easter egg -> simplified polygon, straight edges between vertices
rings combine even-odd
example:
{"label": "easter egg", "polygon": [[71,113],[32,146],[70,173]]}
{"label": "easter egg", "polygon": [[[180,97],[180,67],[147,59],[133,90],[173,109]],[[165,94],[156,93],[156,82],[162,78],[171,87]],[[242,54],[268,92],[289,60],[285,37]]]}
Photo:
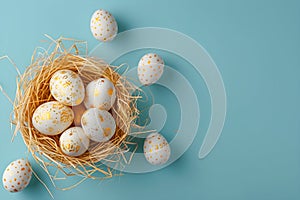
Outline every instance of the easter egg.
{"label": "easter egg", "polygon": [[60,137],[60,141],[59,139],[61,149],[63,153],[69,156],[75,156],[73,157],[79,156],[86,152],[89,146],[89,139],[81,127],[72,127],[63,132],[61,136]]}
{"label": "easter egg", "polygon": [[91,140],[98,142],[103,142],[107,141],[114,135],[116,128],[116,124],[114,119],[112,115],[108,112],[104,110],[100,110],[97,108],[89,108],[83,115],[81,120],[81,124],[84,130],[84,131]]}
{"label": "easter egg", "polygon": [[32,173],[31,167],[29,162],[23,159],[19,159],[10,163],[6,168],[3,174],[2,180],[4,188],[8,191],[11,192],[18,192],[22,190],[27,187],[31,179]]}
{"label": "easter egg", "polygon": [[34,127],[35,128],[41,133],[47,135],[56,135],[61,133],[71,125],[73,121],[74,117],[74,115],[72,109],[56,101],[51,101],[40,105],[34,112],[32,118],[32,123]]}
{"label": "easter egg", "polygon": [[96,39],[103,42],[107,42],[113,40],[117,34],[118,30],[117,22],[116,21],[112,14],[107,11],[106,11],[102,9],[95,11],[91,18],[90,24],[90,28],[93,35]]}
{"label": "easter egg", "polygon": [[155,83],[159,80],[163,73],[164,66],[164,62],[162,58],[158,55],[154,53],[149,53],[145,55],[139,60],[138,67],[137,66],[138,72],[138,77],[140,81],[143,85],[150,85]]}
{"label": "easter egg", "polygon": [[84,99],[85,91],[83,82],[77,73],[74,72],[70,70],[60,70],[56,72],[55,72],[51,78],[50,81],[50,90],[51,94],[55,99],[56,100],[65,105],[70,106],[75,106],[81,104]]}
{"label": "easter egg", "polygon": [[165,164],[168,160],[170,156],[170,147],[167,141],[161,134],[157,133],[153,133],[149,135],[148,135],[144,142],[144,154],[146,159],[150,164],[155,165],[160,165]]}
{"label": "easter egg", "polygon": [[83,114],[86,110],[85,106],[82,104],[81,104],[77,106],[73,106],[72,109],[74,113],[74,122],[75,126],[80,126],[81,124],[81,118]]}
{"label": "easter egg", "polygon": [[98,108],[102,110],[109,110],[113,105],[116,99],[116,90],[113,83],[109,80],[105,78],[100,78],[89,83],[86,88],[86,94],[84,102],[86,108]]}

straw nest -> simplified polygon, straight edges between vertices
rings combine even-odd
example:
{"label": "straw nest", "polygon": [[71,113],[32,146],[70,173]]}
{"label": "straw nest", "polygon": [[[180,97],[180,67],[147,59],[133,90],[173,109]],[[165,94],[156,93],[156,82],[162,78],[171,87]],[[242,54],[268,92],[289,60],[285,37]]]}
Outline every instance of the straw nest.
{"label": "straw nest", "polygon": [[[136,105],[137,96],[131,95],[137,88],[116,71],[120,68],[111,66],[100,59],[79,55],[79,47],[80,42],[71,40],[67,41],[72,43],[71,48],[67,49],[62,43],[63,39],[58,40],[53,41],[48,50],[46,50],[41,54],[34,53],[31,64],[26,69],[24,73],[19,76],[17,83],[17,88],[13,111],[14,117],[13,122],[16,126],[15,133],[20,132],[29,151],[42,168],[47,172],[51,179],[56,179],[52,171],[47,169],[51,166],[62,172],[67,176],[79,175],[85,179],[90,177],[91,179],[112,177],[114,174],[111,169],[99,161],[109,162],[118,165],[125,159],[123,155],[124,151],[129,151],[129,145],[133,144],[128,140],[128,136],[132,122],[136,119],[138,112]],[[49,82],[53,74],[57,71],[64,69],[69,69],[79,74],[84,82],[85,86],[91,81],[99,78],[104,77],[110,80],[114,83],[117,93],[117,99],[115,104],[110,111],[115,118],[117,128],[113,138],[107,142],[101,143],[92,143],[88,151],[79,157],[71,157],[63,154],[59,146],[59,136],[48,136],[40,133],[32,126],[32,116],[36,108],[43,103],[54,100],[50,93]]]}

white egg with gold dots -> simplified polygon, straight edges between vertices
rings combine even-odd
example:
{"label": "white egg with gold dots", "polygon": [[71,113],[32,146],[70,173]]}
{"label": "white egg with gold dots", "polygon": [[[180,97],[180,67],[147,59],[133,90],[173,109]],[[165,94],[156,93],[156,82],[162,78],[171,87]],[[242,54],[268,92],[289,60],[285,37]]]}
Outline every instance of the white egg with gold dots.
{"label": "white egg with gold dots", "polygon": [[118,30],[118,26],[116,21],[112,14],[105,10],[102,9],[95,11],[91,18],[90,24],[90,28],[93,35],[96,39],[103,42],[107,42],[113,40],[117,34]]}
{"label": "white egg with gold dots", "polygon": [[138,64],[138,77],[140,81],[143,85],[150,85],[155,83],[159,80],[163,73],[164,67],[164,62],[163,60],[158,54],[154,53],[148,53],[141,58]]}
{"label": "white egg with gold dots", "polygon": [[41,133],[47,135],[57,135],[61,133],[70,126],[73,122],[74,118],[74,114],[71,108],[60,103],[56,101],[51,101],[40,105],[34,112],[32,118],[32,123],[34,127],[35,128]]}
{"label": "white egg with gold dots", "polygon": [[149,135],[148,135],[144,142],[144,154],[146,159],[150,164],[155,165],[160,165],[164,164],[169,160],[171,152],[169,144],[167,141],[161,134],[157,133],[153,133]]}
{"label": "white egg with gold dots", "polygon": [[90,108],[82,115],[81,124],[83,128],[84,131],[90,139],[96,142],[105,142],[109,140],[114,134],[116,129],[116,125],[115,121],[113,117],[109,112],[104,110],[100,110],[97,108]]}
{"label": "white egg with gold dots", "polygon": [[59,144],[60,142],[60,147],[63,153],[69,156],[73,156],[74,157],[79,156],[83,154],[88,150],[89,144],[89,139],[81,127],[72,127],[63,132],[61,136],[60,137]]}
{"label": "white egg with gold dots", "polygon": [[111,108],[115,102],[116,98],[116,90],[114,84],[109,80],[105,78],[100,78],[89,83],[86,88],[86,93],[85,97],[84,104],[86,108],[98,108],[102,110],[107,110],[111,109]]}
{"label": "white egg with gold dots", "polygon": [[56,72],[55,72],[50,80],[50,91],[52,95],[55,99],[56,100],[65,105],[70,106],[75,106],[80,104],[83,102],[85,94],[85,90],[83,82],[78,74],[73,71],[69,70],[60,70]]}
{"label": "white egg with gold dots", "polygon": [[32,176],[32,172],[30,164],[27,160],[23,159],[19,159],[10,163],[6,168],[3,174],[2,180],[4,188],[8,191],[11,192],[18,192],[23,190],[23,189],[27,187],[30,182]]}

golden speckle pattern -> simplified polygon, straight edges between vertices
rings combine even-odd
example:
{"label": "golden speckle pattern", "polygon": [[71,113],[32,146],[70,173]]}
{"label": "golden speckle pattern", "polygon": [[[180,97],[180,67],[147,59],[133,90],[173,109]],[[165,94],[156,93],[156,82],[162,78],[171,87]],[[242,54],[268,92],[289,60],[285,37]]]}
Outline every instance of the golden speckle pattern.
{"label": "golden speckle pattern", "polygon": [[89,108],[83,115],[81,120],[82,127],[84,131],[91,140],[98,142],[103,142],[107,141],[114,135],[116,128],[115,120],[114,119],[112,115],[108,112],[104,110],[100,110],[97,108]]}
{"label": "golden speckle pattern", "polygon": [[111,134],[111,128],[109,127],[107,127],[103,129],[103,134],[105,137],[109,137]]}
{"label": "golden speckle pattern", "polygon": [[86,108],[98,108],[104,110],[109,110],[113,105],[116,99],[116,90],[113,83],[109,80],[105,78],[100,78],[89,83],[86,88],[86,93],[85,97],[84,104]]}
{"label": "golden speckle pattern", "polygon": [[31,179],[32,173],[29,162],[23,159],[19,159],[19,160],[14,161],[8,165],[3,174],[2,180],[4,188],[8,191],[11,192],[18,192],[26,188],[29,183]]}
{"label": "golden speckle pattern", "polygon": [[109,88],[107,91],[108,95],[111,96],[112,96],[114,91],[113,88]]}
{"label": "golden speckle pattern", "polygon": [[163,59],[158,55],[154,53],[148,53],[141,58],[138,64],[138,77],[140,81],[143,85],[149,85],[153,84],[159,80],[163,73],[164,63]]}
{"label": "golden speckle pattern", "polygon": [[60,138],[60,146],[63,153],[69,156],[79,156],[86,152],[89,146],[89,139],[81,127],[72,127],[63,132]]}
{"label": "golden speckle pattern", "polygon": [[161,165],[166,163],[169,159],[171,151],[170,152],[170,147],[167,141],[161,134],[157,133],[153,133],[149,135],[148,135],[144,142],[144,154],[146,159],[150,164],[155,165]]}
{"label": "golden speckle pattern", "polygon": [[68,107],[56,101],[50,101],[39,106],[34,112],[32,118],[32,123],[33,125],[40,133],[48,135],[56,135],[61,133],[67,128],[71,125],[74,119],[74,114],[71,108]]}
{"label": "golden speckle pattern", "polygon": [[117,22],[116,21],[112,14],[107,11],[106,11],[102,9],[95,11],[91,18],[90,24],[90,28],[93,35],[96,39],[103,42],[107,42],[113,40],[117,34],[118,30]]}
{"label": "golden speckle pattern", "polygon": [[65,105],[70,106],[75,106],[81,104],[84,99],[85,91],[84,85],[83,82],[78,74],[70,70],[60,70],[56,72],[55,72],[50,80],[50,91],[52,95],[55,99],[56,100]]}

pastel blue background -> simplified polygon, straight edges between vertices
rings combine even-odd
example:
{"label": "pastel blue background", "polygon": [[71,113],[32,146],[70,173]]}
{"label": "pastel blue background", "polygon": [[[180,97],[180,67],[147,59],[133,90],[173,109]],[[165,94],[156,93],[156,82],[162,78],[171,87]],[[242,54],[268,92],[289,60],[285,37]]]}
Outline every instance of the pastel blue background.
{"label": "pastel blue background", "polygon": [[[197,160],[198,153],[209,119],[208,96],[200,76],[194,73],[193,69],[183,63],[181,67],[168,56],[167,60],[176,67],[181,69],[195,87],[199,86],[199,95],[203,100],[200,105],[203,118],[197,138],[185,154],[177,161],[167,168],[153,173],[136,175],[130,174],[103,182],[89,181],[70,191],[57,191],[50,185],[56,199],[131,199],[140,198],[144,200],[151,199],[194,199],[213,200],[228,199],[233,200],[248,199],[279,200],[284,199],[295,200],[300,199],[300,105],[300,54],[300,1],[292,0],[283,1],[273,0],[237,0],[183,1],[179,0],[167,1],[155,0],[149,1],[133,0],[119,1],[115,0],[105,1],[35,1],[31,0],[21,1],[1,1],[0,12],[0,55],[9,55],[16,63],[22,71],[30,62],[30,58],[35,47],[40,46],[46,32],[54,38],[61,36],[87,40],[90,50],[99,43],[92,37],[89,28],[90,15],[99,7],[111,11],[118,21],[120,31],[141,27],[151,26],[169,28],[185,33],[200,43],[210,54],[218,66],[225,84],[228,100],[228,109],[226,123],[220,140],[210,155],[203,160]],[[25,155],[25,147],[19,134],[11,144],[11,132],[9,122],[9,117],[12,107],[3,95],[0,95],[0,125],[1,129],[0,152],[0,171],[3,171],[9,162]],[[41,184],[34,178],[29,187],[21,193],[11,194],[0,188],[0,199],[51,199]],[[14,98],[16,73],[7,61],[1,61],[0,83],[10,95]],[[137,54],[133,53],[122,59],[135,64]],[[49,184],[48,180],[41,170],[34,166],[41,177]],[[155,93],[166,94],[156,88]],[[171,105],[177,105],[175,100]]]}

